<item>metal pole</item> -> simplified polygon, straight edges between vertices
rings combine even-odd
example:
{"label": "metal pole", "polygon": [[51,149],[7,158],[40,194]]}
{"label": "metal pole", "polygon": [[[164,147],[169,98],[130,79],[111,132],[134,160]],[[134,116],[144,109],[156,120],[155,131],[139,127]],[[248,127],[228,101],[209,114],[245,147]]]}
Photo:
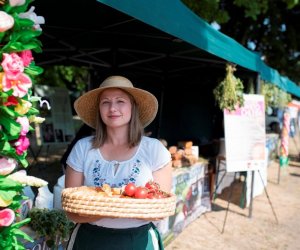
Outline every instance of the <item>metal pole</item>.
{"label": "metal pole", "polygon": [[251,191],[250,198],[249,213],[249,218],[252,218],[253,204],[253,195],[254,185],[255,171],[251,171],[252,174],[251,179]]}

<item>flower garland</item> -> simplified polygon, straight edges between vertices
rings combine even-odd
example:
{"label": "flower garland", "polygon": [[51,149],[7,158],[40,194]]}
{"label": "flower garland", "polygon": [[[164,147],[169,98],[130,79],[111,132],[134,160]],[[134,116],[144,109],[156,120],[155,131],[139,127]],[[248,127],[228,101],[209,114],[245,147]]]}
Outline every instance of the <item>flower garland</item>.
{"label": "flower garland", "polygon": [[21,167],[27,168],[28,164],[26,158],[28,149],[30,142],[27,136],[28,132],[34,130],[30,123],[37,122],[43,122],[43,118],[38,117],[39,111],[33,107],[33,102],[37,102],[41,98],[32,96],[32,89],[34,77],[42,73],[43,69],[35,65],[32,52],[40,53],[42,44],[38,39],[42,32],[40,25],[44,23],[44,18],[34,13],[34,7],[28,8],[32,0],[0,0],[0,118],[0,223],[0,249],[26,249],[21,242],[33,240],[19,228],[26,224],[30,221],[29,217],[23,220],[19,219],[22,201],[28,199],[22,193],[24,186],[42,186],[48,183],[44,181],[36,181],[32,183],[32,178],[26,178],[26,174],[21,180],[13,177]]}

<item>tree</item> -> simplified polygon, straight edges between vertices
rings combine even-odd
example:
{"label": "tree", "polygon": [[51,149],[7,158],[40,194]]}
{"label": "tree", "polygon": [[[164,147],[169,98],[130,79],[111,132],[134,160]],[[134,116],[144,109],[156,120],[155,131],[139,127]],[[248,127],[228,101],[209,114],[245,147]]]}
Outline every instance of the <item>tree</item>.
{"label": "tree", "polygon": [[198,15],[209,23],[216,22],[220,25],[220,31],[225,34],[231,37],[246,47],[262,55],[268,65],[278,70],[280,74],[288,76],[292,80],[300,84],[300,47],[299,49],[300,34],[296,31],[300,30],[300,5],[299,0],[242,0],[236,0],[232,1],[224,0],[182,0],[186,5]]}

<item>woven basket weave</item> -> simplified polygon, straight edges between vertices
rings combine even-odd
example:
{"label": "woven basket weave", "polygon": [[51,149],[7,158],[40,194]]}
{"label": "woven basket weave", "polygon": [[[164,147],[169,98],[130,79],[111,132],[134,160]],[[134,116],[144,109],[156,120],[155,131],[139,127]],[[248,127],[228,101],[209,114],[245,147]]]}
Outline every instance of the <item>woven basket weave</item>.
{"label": "woven basket weave", "polygon": [[74,188],[65,188],[62,192],[62,208],[66,211],[86,215],[92,215],[105,216],[119,218],[134,218],[147,219],[164,218],[172,215],[175,213],[176,203],[176,195],[171,195],[169,197],[158,199],[146,199],[124,198],[120,198],[120,196],[108,196],[98,195],[94,193],[90,193],[86,190],[82,191],[79,186]]}

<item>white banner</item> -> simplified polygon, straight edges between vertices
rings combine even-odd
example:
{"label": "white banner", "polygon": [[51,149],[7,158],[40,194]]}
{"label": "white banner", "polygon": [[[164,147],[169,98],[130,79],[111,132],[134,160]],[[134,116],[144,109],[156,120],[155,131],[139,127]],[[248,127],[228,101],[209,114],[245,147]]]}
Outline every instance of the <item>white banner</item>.
{"label": "white banner", "polygon": [[266,163],[266,149],[265,142],[266,144],[265,121],[265,111],[264,96],[249,94],[244,96],[244,106],[237,109],[237,110],[231,112],[224,110],[225,143],[226,153],[226,168],[227,172],[249,171],[262,169]]}

